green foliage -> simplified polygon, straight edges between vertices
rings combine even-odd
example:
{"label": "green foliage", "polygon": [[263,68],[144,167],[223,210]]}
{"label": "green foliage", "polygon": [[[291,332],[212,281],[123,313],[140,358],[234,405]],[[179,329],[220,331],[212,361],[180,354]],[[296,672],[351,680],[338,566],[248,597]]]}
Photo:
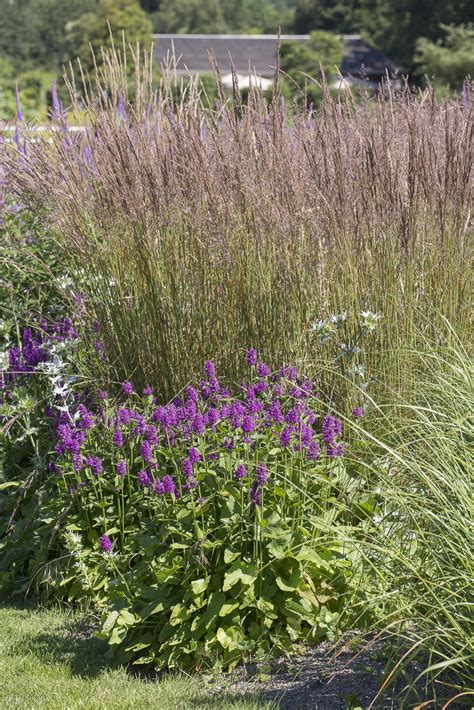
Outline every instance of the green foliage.
{"label": "green foliage", "polygon": [[60,71],[62,64],[69,54],[67,44],[67,25],[85,13],[94,10],[96,4],[95,0],[38,0],[21,3],[16,2],[12,3],[3,0],[2,13],[2,23],[0,23],[0,54],[13,62],[16,71],[44,69],[53,72]]}
{"label": "green foliage", "polygon": [[444,33],[442,25],[447,24],[459,25],[463,23],[474,22],[474,4],[468,0],[431,0],[427,2],[415,2],[411,0],[361,0],[357,30],[362,32],[391,58],[399,62],[408,69],[413,68],[416,43],[419,37],[424,37],[430,40],[435,41],[443,37]]}
{"label": "green foliage", "polygon": [[161,0],[158,10],[152,14],[154,31],[161,33],[241,33],[262,32],[275,33],[281,24],[289,32],[292,16],[289,10],[279,10],[268,0],[213,0],[206,2],[199,0]]}
{"label": "green foliage", "polygon": [[437,83],[450,85],[452,89],[460,89],[465,78],[474,76],[474,23],[473,25],[443,26],[445,33],[444,41],[433,42],[423,37],[417,41],[415,59],[421,72],[430,77],[435,77]]}
{"label": "green foliage", "polygon": [[152,27],[147,14],[141,10],[137,0],[99,0],[97,10],[93,12],[87,12],[74,22],[70,23],[68,27],[68,41],[70,46],[71,60],[78,56],[84,68],[89,71],[93,71],[94,65],[91,50],[94,54],[99,65],[102,61],[101,48],[110,48],[113,41],[121,43],[122,32],[125,33],[126,43],[134,46],[138,42],[143,50],[150,47]]}
{"label": "green foliage", "polygon": [[293,41],[286,40],[281,43],[281,68],[284,77],[283,91],[287,97],[297,98],[298,93],[305,96],[306,100],[311,101],[316,105],[320,103],[322,96],[321,88],[312,80],[323,72],[328,76],[333,75],[342,62],[343,54],[343,42],[338,36],[325,31],[313,31],[310,36],[310,40],[303,44]]}
{"label": "green foliage", "polygon": [[166,33],[174,32],[181,33],[225,33],[226,27],[220,0],[211,0],[204,3],[198,0],[162,0],[159,10],[153,15],[153,24],[155,32]]}
{"label": "green foliage", "polygon": [[350,33],[356,30],[358,15],[358,10],[361,3],[356,0],[296,0],[294,23],[294,31],[301,34],[306,33],[311,30],[321,30],[331,32]]}
{"label": "green foliage", "polygon": [[[31,534],[35,524],[35,512],[46,494],[44,484],[47,477],[47,465],[51,439],[51,429],[44,416],[45,399],[53,390],[52,383],[44,377],[31,379],[27,386],[16,388],[11,400],[0,402],[0,536],[9,533],[13,553],[8,562],[12,572],[25,569],[26,558],[33,558],[35,542]],[[52,321],[65,315],[68,298],[64,273],[54,242],[44,228],[44,215],[23,210],[9,201],[1,210],[0,239],[2,246],[0,262],[0,371],[4,371],[8,364],[8,350],[19,344],[23,328],[37,322],[42,316]],[[10,526],[16,517],[15,530]]]}

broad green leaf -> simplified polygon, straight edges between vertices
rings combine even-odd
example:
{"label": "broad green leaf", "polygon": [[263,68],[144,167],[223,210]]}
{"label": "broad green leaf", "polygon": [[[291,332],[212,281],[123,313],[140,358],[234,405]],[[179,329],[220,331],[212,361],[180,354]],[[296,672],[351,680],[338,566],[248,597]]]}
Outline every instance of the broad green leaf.
{"label": "broad green leaf", "polygon": [[119,611],[113,610],[115,611],[110,612],[102,626],[102,631],[106,632],[110,631],[113,627],[119,615]]}
{"label": "broad green leaf", "polygon": [[232,639],[226,632],[222,627],[219,627],[216,632],[216,636],[219,642],[224,649],[228,649],[231,645],[232,643]]}
{"label": "broad green leaf", "polygon": [[222,617],[226,616],[239,607],[239,602],[233,602],[235,603],[230,603],[224,604],[221,608],[219,612],[219,616]]}
{"label": "broad green leaf", "polygon": [[227,548],[224,552],[224,561],[227,565],[228,564],[232,563],[240,554],[239,552],[235,552]]}
{"label": "broad green leaf", "polygon": [[194,594],[196,595],[200,594],[206,590],[209,584],[210,578],[208,577],[206,578],[202,578],[191,582],[191,586]]}
{"label": "broad green leaf", "polygon": [[136,619],[134,615],[127,610],[122,608],[117,619],[117,623],[119,626],[123,626],[127,625],[130,626],[136,623]]}

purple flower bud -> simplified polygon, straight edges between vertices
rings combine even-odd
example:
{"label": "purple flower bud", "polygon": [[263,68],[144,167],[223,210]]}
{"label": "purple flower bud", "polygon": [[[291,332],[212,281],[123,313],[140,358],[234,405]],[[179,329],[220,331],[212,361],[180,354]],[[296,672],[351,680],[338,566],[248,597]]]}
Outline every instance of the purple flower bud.
{"label": "purple flower bud", "polygon": [[123,393],[128,396],[132,395],[134,391],[133,386],[129,381],[126,381],[122,384],[121,388]]}
{"label": "purple flower bud", "polygon": [[97,393],[97,395],[98,399],[103,401],[107,399],[108,399],[108,394],[107,392],[103,390],[99,390]]}
{"label": "purple flower bud", "polygon": [[215,380],[216,376],[215,366],[213,362],[211,361],[206,361],[204,365],[204,369],[205,373],[209,380]]}
{"label": "purple flower bud", "polygon": [[266,363],[260,362],[257,366],[257,373],[259,377],[265,377],[269,375],[270,375],[271,371],[269,367]]}
{"label": "purple flower bud", "polygon": [[149,386],[145,386],[143,390],[143,395],[148,396],[149,396],[153,395],[153,391],[151,387]]}
{"label": "purple flower bud", "polygon": [[100,538],[100,547],[103,552],[107,554],[112,552],[113,546],[110,537],[105,534],[103,534]]}
{"label": "purple flower bud", "polygon": [[113,443],[114,447],[119,448],[123,447],[123,435],[121,430],[119,429],[115,429],[113,436]]}
{"label": "purple flower bud", "polygon": [[182,465],[182,471],[185,478],[189,478],[193,476],[193,462],[188,458],[183,460]]}
{"label": "purple flower bud", "polygon": [[127,463],[123,460],[122,460],[117,463],[116,468],[117,473],[120,477],[124,477],[126,475],[127,471]]}
{"label": "purple flower bud", "polygon": [[243,479],[247,476],[247,472],[246,468],[243,464],[239,464],[236,469],[235,474],[235,476],[238,482],[241,483]]}
{"label": "purple flower bud", "polygon": [[188,455],[189,459],[193,464],[198,462],[202,460],[202,456],[198,449],[191,447],[188,452]]}
{"label": "purple flower bud", "polygon": [[355,418],[362,418],[364,415],[364,410],[362,406],[357,406],[352,409],[352,416]]}
{"label": "purple flower bud", "polygon": [[151,475],[148,471],[144,470],[140,470],[137,475],[138,483],[141,487],[152,488],[153,486],[153,479]]}
{"label": "purple flower bud", "polygon": [[246,356],[246,362],[248,366],[255,366],[257,363],[257,350],[252,348],[247,351]]}

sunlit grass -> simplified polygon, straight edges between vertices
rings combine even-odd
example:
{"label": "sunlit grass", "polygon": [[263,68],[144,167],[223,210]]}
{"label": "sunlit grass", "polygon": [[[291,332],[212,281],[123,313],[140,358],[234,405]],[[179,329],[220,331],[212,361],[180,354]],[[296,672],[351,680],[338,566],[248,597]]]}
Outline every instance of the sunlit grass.
{"label": "sunlit grass", "polygon": [[250,692],[246,698],[225,690],[212,694],[204,678],[171,675],[148,681],[130,675],[125,668],[114,665],[107,655],[107,644],[90,637],[90,626],[80,614],[58,609],[30,609],[3,604],[0,608],[0,707],[15,710],[141,710],[147,708],[159,708],[163,710],[184,710],[195,708],[206,710],[253,710],[273,707]]}

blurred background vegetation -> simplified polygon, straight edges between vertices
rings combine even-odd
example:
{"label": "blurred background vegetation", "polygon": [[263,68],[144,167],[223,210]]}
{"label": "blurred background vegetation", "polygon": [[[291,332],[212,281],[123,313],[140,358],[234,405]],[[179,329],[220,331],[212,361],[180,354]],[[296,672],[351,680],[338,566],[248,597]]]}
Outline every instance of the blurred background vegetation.
{"label": "blurred background vegetation", "polygon": [[110,46],[110,33],[119,39],[123,29],[129,42],[150,45],[152,33],[275,33],[280,26],[283,33],[317,33],[307,46],[283,46],[282,67],[294,81],[303,72],[315,75],[320,65],[332,68],[340,62],[342,49],[336,35],[344,33],[360,33],[374,46],[405,67],[414,82],[423,83],[425,77],[435,77],[439,86],[449,86],[451,90],[459,90],[465,77],[474,73],[474,3],[465,0],[0,0],[0,118],[11,119],[15,112],[15,85],[18,81],[21,104],[26,118],[44,118],[51,103],[51,83],[63,75],[63,67],[78,56],[85,70],[93,69],[91,46],[100,58],[100,46]]}

